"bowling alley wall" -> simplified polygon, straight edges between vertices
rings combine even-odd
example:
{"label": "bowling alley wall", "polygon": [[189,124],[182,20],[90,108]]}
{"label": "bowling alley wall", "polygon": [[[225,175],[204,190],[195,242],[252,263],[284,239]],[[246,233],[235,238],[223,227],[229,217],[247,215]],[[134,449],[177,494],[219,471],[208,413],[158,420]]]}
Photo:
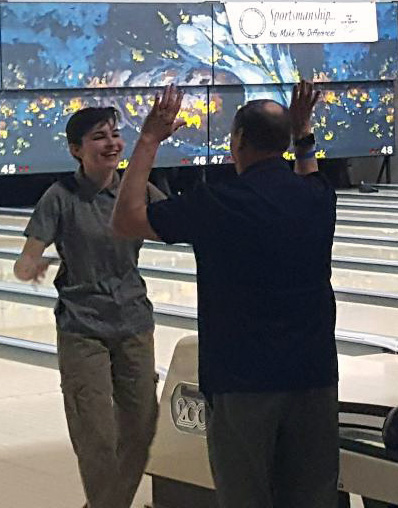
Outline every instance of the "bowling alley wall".
{"label": "bowling alley wall", "polygon": [[[65,132],[66,121],[72,113],[86,106],[115,106],[121,114],[121,131],[127,142],[126,156],[121,162],[121,170],[127,165],[127,156],[139,134],[143,120],[152,106],[155,93],[163,85],[174,82],[186,92],[181,112],[187,126],[162,145],[155,164],[157,168],[215,166],[230,163],[229,145],[231,123],[236,110],[247,101],[259,98],[270,98],[289,106],[293,84],[302,76],[313,80],[323,93],[313,118],[318,160],[349,160],[352,166],[351,175],[354,184],[363,179],[374,182],[383,157],[391,157],[392,181],[398,181],[395,157],[395,117],[396,83],[398,73],[397,2],[376,3],[377,40],[372,42],[268,43],[236,43],[225,4],[217,2],[158,3],[10,2],[0,4],[0,176],[8,177],[64,173],[75,170],[75,163],[68,153]],[[293,161],[293,150],[288,150],[284,157]]]}

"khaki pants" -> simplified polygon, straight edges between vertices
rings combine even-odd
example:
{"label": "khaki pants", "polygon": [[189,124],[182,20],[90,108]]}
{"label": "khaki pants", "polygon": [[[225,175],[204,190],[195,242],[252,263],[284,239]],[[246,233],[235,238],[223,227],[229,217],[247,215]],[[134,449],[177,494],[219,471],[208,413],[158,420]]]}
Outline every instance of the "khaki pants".
{"label": "khaki pants", "polygon": [[211,408],[207,413],[207,435],[210,461],[217,491],[217,497],[221,508],[337,508],[337,488],[339,449],[337,387],[293,392],[237,393],[214,395]]}
{"label": "khaki pants", "polygon": [[154,368],[154,343],[152,331],[121,340],[98,340],[58,331],[58,355],[65,409],[70,436],[74,450],[77,456],[82,480],[89,508],[129,508],[144,471],[148,455],[148,450],[155,432],[157,412],[156,383],[157,379]]}

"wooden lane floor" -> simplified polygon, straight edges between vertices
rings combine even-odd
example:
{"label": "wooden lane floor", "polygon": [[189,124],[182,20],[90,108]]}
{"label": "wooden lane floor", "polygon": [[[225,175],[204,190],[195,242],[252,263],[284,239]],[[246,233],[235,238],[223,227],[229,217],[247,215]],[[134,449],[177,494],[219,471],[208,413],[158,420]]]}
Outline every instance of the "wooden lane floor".
{"label": "wooden lane floor", "polygon": [[[64,414],[59,375],[56,366],[56,357],[46,360],[42,354],[0,346],[0,412],[2,416],[0,430],[0,466],[1,482],[0,505],[5,508],[70,508],[83,506],[84,500],[76,460],[69,441]],[[358,391],[358,379],[354,374],[363,374],[363,364],[353,365],[358,359],[339,355],[343,383],[345,379]],[[151,504],[151,479],[145,475],[132,508],[143,508],[144,504]],[[374,366],[380,371],[380,366],[370,357],[366,357],[366,372],[370,380],[380,381],[380,376],[374,378]],[[393,392],[395,385],[389,384],[386,391],[382,394],[387,402],[392,401],[388,391]],[[351,508],[362,508],[359,498],[355,497]],[[365,385],[366,390],[373,395],[378,386],[369,387]]]}
{"label": "wooden lane floor", "polygon": [[[16,508],[49,508],[55,506],[62,508],[83,505],[83,499],[75,461],[68,441],[63,413],[58,373],[49,369],[0,359],[1,383],[0,410],[3,415],[0,433],[0,472],[2,479],[1,505]],[[340,375],[344,386],[350,386],[349,393],[340,390],[340,396],[345,400],[360,401],[364,393],[375,400],[390,404],[396,400],[396,382],[379,383],[381,373],[391,381],[389,374],[397,373],[396,357],[389,355],[374,355],[361,359],[362,363],[352,363],[357,360],[340,355]],[[0,302],[0,321],[4,326],[0,334],[55,344],[55,328],[51,309],[8,302]],[[396,309],[341,302],[338,306],[338,326],[361,331],[365,329],[370,333],[392,333],[392,324],[398,322],[398,315]],[[157,326],[155,348],[157,368],[166,368],[170,361],[174,345],[180,337],[190,334],[185,330]],[[345,273],[344,278],[351,286],[369,288],[375,287],[375,274],[363,273],[350,280],[351,273]],[[146,264],[150,263],[178,267],[190,262],[188,257],[177,257],[171,262],[169,252],[166,257],[146,259]],[[140,496],[134,508],[142,507],[144,503],[149,501],[149,487],[140,490]],[[378,274],[379,287],[392,290],[387,281],[390,276]],[[154,286],[156,294],[167,300],[171,290]],[[52,266],[49,273],[50,278],[46,283],[51,285],[56,267]],[[0,270],[6,277],[11,274],[1,264]],[[21,325],[23,315],[25,326]],[[361,507],[360,502],[353,507]]]}
{"label": "wooden lane floor", "polygon": [[25,228],[29,221],[29,217],[22,217],[14,215],[8,214],[10,215],[0,215],[0,225],[3,226],[10,226],[22,228]]}
{"label": "wooden lane floor", "polygon": [[340,401],[388,406],[394,407],[398,405],[398,392],[396,388],[398,384],[398,356],[385,353],[354,357],[343,355],[339,355],[339,371],[340,375],[339,398]]}
{"label": "wooden lane floor", "polygon": [[[195,270],[195,261],[192,252],[179,252],[169,247],[164,246],[160,243],[159,248],[151,248],[154,244],[149,242],[145,248],[140,251],[140,264],[147,266],[185,270]],[[346,242],[335,242],[333,246],[333,258],[337,259],[346,258],[354,258],[379,261],[394,261],[398,262],[398,246],[374,245],[369,245],[357,243],[351,243],[347,240]],[[24,242],[24,238],[15,236],[0,235],[0,250],[5,250],[10,249],[16,252],[23,248]],[[54,245],[50,245],[45,254],[52,256],[56,254]],[[398,239],[398,229],[397,231],[397,241]]]}
{"label": "wooden lane floor", "polygon": [[[398,218],[398,214],[394,213],[378,212],[376,208],[374,211],[346,210],[338,209],[338,222],[336,226],[336,234],[347,234],[355,237],[360,236],[390,237],[398,239],[398,232],[397,228]],[[13,228],[12,234],[21,236],[28,222],[29,217],[24,217],[12,215],[0,215],[0,229],[4,234],[7,228]],[[338,224],[344,219],[353,222],[346,224]],[[381,225],[386,218],[392,224]],[[377,222],[377,227],[372,227],[372,220]],[[366,220],[364,225],[357,222],[361,220]]]}
{"label": "wooden lane floor", "polygon": [[357,239],[358,243],[362,240],[365,244],[365,240],[374,239],[376,244],[378,239],[379,242],[389,240],[392,242],[396,241],[398,244],[398,229],[394,228],[387,228],[366,226],[340,225],[336,225],[335,232],[335,238],[337,238],[337,241],[341,241],[341,238],[346,238],[349,243],[350,238]]}
{"label": "wooden lane floor", "polygon": [[[391,224],[391,228],[381,224],[371,226],[373,222],[369,222],[367,217],[354,213],[347,217],[349,223],[341,224],[337,223],[335,231],[335,244],[346,243],[392,247],[398,247],[398,226],[397,218],[393,221],[397,224]],[[28,217],[4,216],[0,216],[0,246],[5,246],[22,247],[25,241],[22,235],[24,229],[28,221]],[[168,246],[151,242],[146,242],[143,248],[162,250],[169,252],[173,252],[178,250],[190,250],[186,245],[183,249],[178,246]],[[50,245],[50,252],[54,252],[54,247]],[[360,222],[365,218],[365,223]],[[381,220],[378,214],[377,220]]]}
{"label": "wooden lane floor", "polygon": [[[340,289],[347,289],[360,291],[365,290],[380,293],[386,293],[394,295],[398,298],[398,274],[354,270],[334,268],[332,275],[332,284],[336,291]],[[189,307],[197,307],[197,297],[196,284],[193,282],[163,279],[160,274],[158,278],[154,276],[145,277],[149,297],[153,302],[165,304],[171,304]],[[0,281],[6,282],[19,283],[13,272],[14,261],[9,259],[0,259]],[[54,278],[58,270],[58,265],[50,265],[50,266],[44,279],[40,285],[31,285],[40,291],[40,287],[47,288],[52,288]],[[154,270],[154,274],[158,273]]]}
{"label": "wooden lane floor", "polygon": [[347,200],[364,201],[367,203],[392,202],[398,203],[398,190],[388,190],[378,189],[378,192],[371,193],[367,193],[359,192],[358,189],[342,189],[336,191],[338,202],[343,202]]}
{"label": "wooden lane floor", "polygon": [[[49,345],[55,348],[56,344],[56,332],[54,315],[51,308],[42,307],[13,302],[0,301],[0,335],[4,338],[19,339],[36,343],[41,344]],[[180,339],[193,333],[187,330],[166,326],[157,325],[155,331],[155,360],[157,369],[163,379],[169,366],[175,345]]]}
{"label": "wooden lane floor", "polygon": [[[0,336],[47,344],[56,346],[56,333],[53,312],[51,308],[12,302],[0,301]],[[337,325],[338,330],[349,330],[355,332],[364,332],[398,338],[398,330],[396,326],[398,319],[398,310],[384,307],[369,306],[346,302],[338,302]],[[157,325],[155,332],[155,353],[157,369],[163,374],[167,371],[175,345],[181,338],[194,333],[187,330],[166,326]]]}
{"label": "wooden lane floor", "polygon": [[397,211],[389,212],[385,211],[365,210],[350,209],[350,210],[337,208],[336,221],[337,225],[348,225],[366,227],[370,226],[373,227],[375,226],[379,228],[398,228],[398,215]]}
{"label": "wooden lane floor", "polygon": [[347,258],[363,258],[378,261],[398,261],[398,247],[391,247],[371,245],[365,245],[353,243],[342,243],[334,242],[332,250],[332,257]]}
{"label": "wooden lane floor", "polygon": [[[398,290],[398,283],[397,274],[392,273],[395,269],[398,273],[398,248],[358,245],[348,244],[335,244],[333,248],[333,255],[335,260],[348,260],[347,264],[343,264],[343,268],[333,268],[333,287],[340,287],[394,292]],[[191,275],[191,280],[195,281],[195,261],[192,253],[178,252],[169,252],[160,250],[142,249],[140,257],[140,265],[150,269],[154,269],[150,277],[151,281],[156,279],[156,268],[167,270],[172,270],[170,277],[175,276],[175,284],[168,287],[180,288],[174,290],[176,296],[187,297],[189,290],[187,285],[180,283],[178,275],[179,271]],[[0,280],[9,281],[16,281],[12,271],[14,260],[3,258],[2,253],[8,249],[16,253],[19,247],[15,237],[0,237]],[[50,266],[43,284],[50,287],[58,269],[58,259]],[[149,285],[153,285],[152,296],[157,302],[156,291],[164,292],[161,282],[150,282]],[[363,265],[359,263],[359,269],[351,270],[351,260],[366,261]],[[53,245],[45,252],[51,256],[55,255]],[[383,263],[387,264],[387,273],[383,273]],[[192,305],[189,303],[182,303],[178,301],[177,304]],[[372,268],[372,263],[376,264]]]}
{"label": "wooden lane floor", "polygon": [[[343,301],[337,301],[337,320],[336,329],[338,334],[344,336],[345,340],[354,341],[360,343],[366,341],[377,344],[381,336],[386,349],[398,350],[398,307],[392,307]],[[56,338],[53,311],[51,307],[29,304],[23,301],[23,297],[21,294],[18,302],[0,300],[0,335],[17,339],[28,340],[41,343],[55,345]],[[175,324],[175,319],[171,319],[161,327],[157,324],[156,331],[157,343],[164,346],[169,352],[169,341],[173,342],[175,337],[180,337],[194,332],[186,328],[185,324]],[[166,369],[166,365],[161,364],[161,358],[157,364]],[[181,307],[182,311],[188,307]]]}
{"label": "wooden lane floor", "polygon": [[0,411],[1,415],[0,436],[0,473],[1,479],[0,506],[7,508],[78,508],[84,505],[84,497],[80,482],[77,464],[69,441],[63,406],[59,375],[56,365],[56,358],[49,362],[43,362],[43,354],[0,346]]}

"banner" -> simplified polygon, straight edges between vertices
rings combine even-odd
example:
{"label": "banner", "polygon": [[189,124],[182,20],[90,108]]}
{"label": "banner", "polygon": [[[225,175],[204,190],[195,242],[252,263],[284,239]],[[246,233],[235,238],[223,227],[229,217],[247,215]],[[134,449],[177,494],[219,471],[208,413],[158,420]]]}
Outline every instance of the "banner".
{"label": "banner", "polygon": [[253,3],[241,2],[227,2],[225,6],[235,44],[310,43],[374,42],[378,40],[376,6],[375,2],[351,2],[347,3],[311,2],[292,3],[288,2],[257,2]]}

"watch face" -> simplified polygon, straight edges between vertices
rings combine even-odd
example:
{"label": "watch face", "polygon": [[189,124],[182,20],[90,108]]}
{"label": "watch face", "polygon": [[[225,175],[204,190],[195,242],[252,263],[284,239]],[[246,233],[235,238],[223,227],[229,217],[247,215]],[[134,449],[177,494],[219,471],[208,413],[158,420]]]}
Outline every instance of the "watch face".
{"label": "watch face", "polygon": [[302,138],[295,141],[295,146],[303,147],[307,146],[311,146],[315,144],[315,137],[313,133],[310,134]]}

